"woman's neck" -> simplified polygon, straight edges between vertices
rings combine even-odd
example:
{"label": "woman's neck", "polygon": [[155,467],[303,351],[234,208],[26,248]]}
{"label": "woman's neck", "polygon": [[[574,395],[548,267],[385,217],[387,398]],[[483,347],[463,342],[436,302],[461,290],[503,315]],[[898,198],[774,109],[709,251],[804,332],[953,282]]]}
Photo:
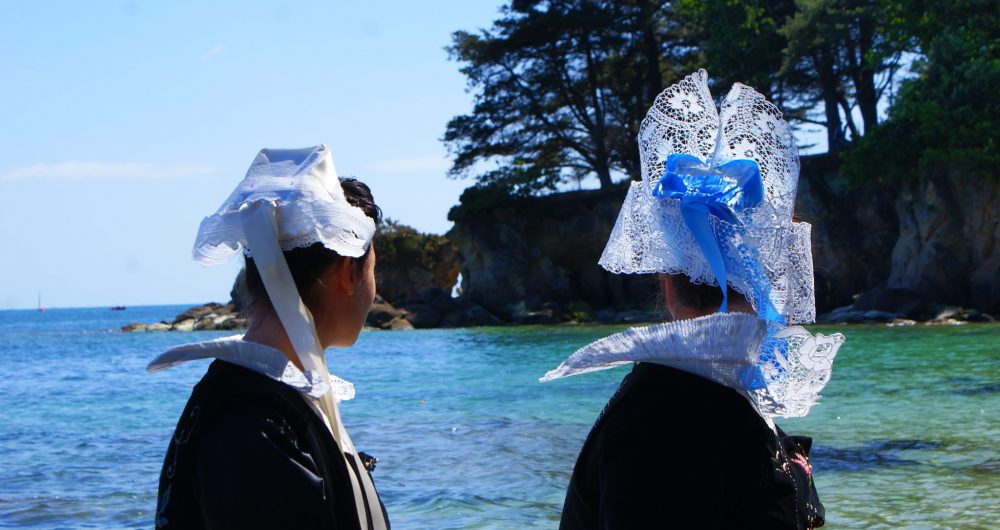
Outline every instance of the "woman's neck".
{"label": "woman's neck", "polygon": [[274,348],[284,353],[287,358],[300,370],[304,369],[285,330],[277,316],[272,310],[260,317],[251,317],[249,328],[244,336],[244,340],[261,344]]}

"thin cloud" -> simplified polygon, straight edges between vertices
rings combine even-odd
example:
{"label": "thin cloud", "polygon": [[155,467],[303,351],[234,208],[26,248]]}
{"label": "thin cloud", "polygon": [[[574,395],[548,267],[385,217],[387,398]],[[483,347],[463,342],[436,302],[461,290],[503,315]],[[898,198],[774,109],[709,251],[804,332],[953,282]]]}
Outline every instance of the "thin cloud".
{"label": "thin cloud", "polygon": [[204,62],[208,62],[212,60],[215,56],[222,52],[224,48],[222,44],[217,44],[208,50],[204,52],[201,56],[201,60]]}
{"label": "thin cloud", "polygon": [[398,174],[418,172],[445,172],[450,168],[451,164],[448,158],[439,155],[431,154],[417,156],[383,160],[370,163],[366,166],[368,170],[379,173],[394,174]]}
{"label": "thin cloud", "polygon": [[0,174],[0,181],[10,181],[30,179],[89,180],[126,179],[150,179],[177,178],[209,175],[216,171],[216,167],[205,164],[183,164],[161,165],[145,163],[124,162],[76,161],[66,161],[52,164],[44,163],[18,167]]}

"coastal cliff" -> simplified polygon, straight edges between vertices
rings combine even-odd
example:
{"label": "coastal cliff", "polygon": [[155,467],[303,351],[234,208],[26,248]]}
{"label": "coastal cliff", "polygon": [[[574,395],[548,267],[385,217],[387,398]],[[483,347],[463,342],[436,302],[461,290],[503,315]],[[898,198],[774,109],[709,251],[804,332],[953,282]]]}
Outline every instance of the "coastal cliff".
{"label": "coastal cliff", "polygon": [[[511,324],[549,324],[569,321],[636,322],[658,319],[657,284],[651,275],[617,275],[606,272],[597,264],[625,196],[627,182],[609,189],[566,192],[536,197],[511,197],[478,187],[468,189],[448,215],[455,225],[445,236],[424,234],[390,221],[376,235],[378,297],[369,315],[368,325],[385,329],[401,329]],[[835,158],[828,155],[803,156],[796,206],[796,217],[811,224],[818,322],[937,322],[986,321],[1000,314],[1000,178],[976,177],[958,170],[942,171],[903,183],[852,182],[843,175]],[[234,286],[230,305],[211,304],[187,311],[170,323],[126,326],[126,331],[232,329],[244,326],[238,287]],[[460,297],[451,296],[460,270]]]}
{"label": "coastal cliff", "polygon": [[587,320],[626,310],[652,311],[655,307],[655,291],[652,278],[632,275],[614,275],[606,272],[597,264],[624,198],[626,188],[620,186],[607,190],[592,190],[560,193],[539,197],[489,198],[484,190],[473,188],[463,194],[462,203],[451,210],[448,217],[456,224],[446,236],[458,246],[462,259],[462,294],[506,321],[516,322]]}
{"label": "coastal cliff", "polygon": [[899,224],[899,236],[892,250],[891,270],[886,284],[890,288],[910,290],[944,303],[973,308],[991,314],[1000,314],[1000,178],[976,178],[958,171],[944,171],[902,187],[895,203]]}
{"label": "coastal cliff", "polygon": [[[958,171],[945,171],[906,183],[850,182],[841,172],[837,160],[829,155],[803,156],[796,209],[797,218],[812,225],[817,312],[827,314],[820,321],[933,321],[986,320],[1000,311],[1000,178],[975,178]],[[580,316],[638,311],[649,317],[656,308],[655,285],[649,276],[608,274],[596,264],[616,219],[627,188],[619,186],[611,189],[570,192],[537,197],[494,198],[475,188],[467,191],[448,217],[456,223],[447,235],[460,249],[463,294],[504,320],[518,322],[534,319],[541,313],[557,321]]]}
{"label": "coastal cliff", "polygon": [[395,301],[411,298],[415,298],[428,289],[437,288],[449,291],[455,285],[459,271],[459,259],[457,246],[445,236],[421,233],[412,228],[389,219],[381,225],[374,239],[374,245],[377,259],[376,282],[378,292],[384,299]]}

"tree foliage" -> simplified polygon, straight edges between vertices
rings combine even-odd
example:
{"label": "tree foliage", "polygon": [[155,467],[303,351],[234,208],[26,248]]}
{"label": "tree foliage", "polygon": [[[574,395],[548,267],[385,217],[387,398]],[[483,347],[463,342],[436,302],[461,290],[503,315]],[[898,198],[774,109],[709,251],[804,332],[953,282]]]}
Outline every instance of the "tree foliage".
{"label": "tree foliage", "polygon": [[727,90],[733,83],[740,82],[753,87],[766,96],[776,95],[781,97],[781,83],[778,74],[782,66],[783,52],[787,45],[787,40],[781,29],[795,12],[795,0],[679,0],[676,6],[688,38],[698,51],[697,62],[699,66],[706,67],[711,75],[711,81],[722,90]]}
{"label": "tree foliage", "polygon": [[565,180],[596,176],[603,188],[611,184],[615,173],[637,174],[636,135],[644,110],[663,86],[677,79],[673,67],[685,53],[671,37],[673,22],[666,4],[645,0],[608,1],[590,0],[519,0],[502,9],[502,15],[490,29],[475,33],[456,31],[449,54],[463,64],[461,70],[475,94],[475,105],[471,114],[454,117],[448,124],[444,139],[456,158],[450,174],[463,177],[485,165],[496,164],[476,175],[481,184],[506,188],[515,193],[533,193],[554,187]]}
{"label": "tree foliage", "polygon": [[878,179],[884,181],[901,181],[950,167],[979,174],[995,174],[1000,162],[997,129],[1000,124],[1000,105],[995,94],[1000,82],[1000,4],[986,0],[955,0],[944,2],[911,0],[899,3],[901,35],[913,40],[922,56],[912,66],[918,76],[904,82],[884,124],[873,133],[860,140],[845,156],[845,169],[854,180]]}
{"label": "tree foliage", "polygon": [[[836,152],[846,144],[848,138],[857,139],[874,130],[879,122],[878,105],[883,96],[895,87],[896,75],[903,64],[903,53],[910,43],[899,38],[897,30],[899,3],[891,0],[797,0],[795,13],[780,30],[788,40],[781,76],[788,97],[786,107],[798,111],[792,116],[803,121],[808,120],[806,111],[821,105],[824,119],[816,122],[826,127],[829,152]],[[861,115],[861,125],[855,122],[855,111]]]}
{"label": "tree foliage", "polygon": [[[499,197],[532,195],[556,189],[561,183],[596,176],[603,188],[611,184],[616,173],[639,178],[636,136],[640,122],[659,91],[693,70],[706,68],[721,95],[736,81],[749,84],[778,104],[791,122],[826,127],[829,152],[842,152],[855,175],[864,175],[860,160],[867,155],[878,159],[867,166],[893,163],[880,174],[914,170],[915,164],[924,166],[956,156],[981,165],[997,160],[995,133],[997,108],[990,91],[997,86],[998,6],[993,0],[513,0],[489,29],[475,33],[456,31],[448,53],[460,63],[474,97],[474,110],[449,121],[444,139],[455,157],[452,176],[475,176],[478,190],[465,197],[485,204]],[[900,70],[910,62],[916,78],[900,83]],[[880,124],[889,103],[888,123]]]}

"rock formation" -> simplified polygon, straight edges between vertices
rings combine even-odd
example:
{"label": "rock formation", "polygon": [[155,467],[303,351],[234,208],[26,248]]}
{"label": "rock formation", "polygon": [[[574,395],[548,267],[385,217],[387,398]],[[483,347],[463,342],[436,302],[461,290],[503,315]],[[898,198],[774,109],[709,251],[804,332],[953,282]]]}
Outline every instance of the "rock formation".
{"label": "rock formation", "polygon": [[[384,329],[401,329],[512,324],[549,324],[569,321],[638,322],[663,318],[657,311],[655,279],[646,275],[611,275],[596,265],[625,196],[626,184],[611,189],[561,193],[540,197],[501,197],[470,187],[448,217],[456,223],[446,237],[423,234],[389,221],[376,238],[378,299],[369,314],[367,325]],[[840,172],[836,158],[823,155],[803,157],[796,209],[799,219],[811,223],[817,306],[820,322],[939,322],[987,321],[1000,312],[1000,178],[977,178],[955,171],[943,171],[900,184],[872,182],[850,183]],[[246,323],[235,315],[240,305],[240,289],[235,285],[230,305],[210,304],[189,310],[170,323],[126,326],[123,330],[168,330],[231,329]],[[450,296],[460,268],[462,297]]]}
{"label": "rock formation", "polygon": [[386,299],[393,301],[416,297],[421,293],[432,288],[439,288],[450,292],[456,282],[459,271],[459,259],[456,245],[443,236],[419,233],[414,229],[388,219],[379,229],[375,237],[374,244],[377,258],[376,279],[377,290]]}
{"label": "rock formation", "polygon": [[238,330],[246,327],[247,321],[235,308],[235,304],[231,302],[227,304],[211,303],[193,307],[176,316],[172,322],[163,321],[151,324],[133,323],[121,327],[121,332],[158,331],[201,331],[224,330]]}
{"label": "rock formation", "polygon": [[894,207],[895,194],[872,182],[858,186],[851,183],[839,171],[839,166],[835,158],[827,155],[801,156],[801,170],[795,212],[799,220],[812,224],[812,242],[817,313],[823,313],[851,303],[854,297],[886,281],[891,267],[891,250],[898,237],[899,229]]}
{"label": "rock formation", "polygon": [[851,186],[827,157],[805,157],[800,185],[798,210],[813,223],[813,242],[819,311],[831,311],[818,320],[828,322],[840,321],[859,322],[906,320],[935,322],[992,321],[991,314],[1000,314],[1000,180],[990,177],[973,177],[958,171],[938,171],[901,183],[867,183]]}
{"label": "rock formation", "polygon": [[629,310],[637,308],[652,310],[656,303],[650,278],[630,275],[613,275],[601,269],[597,263],[624,199],[625,188],[617,187],[613,189],[560,193],[541,197],[513,198],[491,204],[470,207],[469,192],[463,195],[463,203],[453,209],[449,216],[456,223],[447,236],[458,245],[462,258],[462,295],[504,320],[518,323],[542,321],[558,322],[577,316],[592,319],[597,311],[605,309]]}
{"label": "rock formation", "polygon": [[953,171],[932,174],[923,179],[915,179],[903,187],[895,203],[899,224],[899,237],[892,250],[891,269],[887,283],[889,288],[908,289],[940,302],[973,308],[986,313],[1000,314],[1000,179],[975,177]]}
{"label": "rock formation", "polygon": [[[826,314],[821,321],[873,321],[914,320],[940,322],[991,320],[990,314],[1000,314],[1000,179],[944,171],[902,184],[874,182],[852,183],[840,173],[838,160],[827,155],[802,157],[796,215],[812,225],[817,312]],[[534,198],[511,198],[490,203],[463,194],[463,202],[449,214],[455,225],[448,235],[459,247],[462,257],[463,293],[505,322],[558,321],[578,315],[629,322],[628,310],[641,310],[641,320],[653,317],[655,287],[646,276],[607,274],[596,263],[615,221],[626,190],[618,189],[566,193]]]}

